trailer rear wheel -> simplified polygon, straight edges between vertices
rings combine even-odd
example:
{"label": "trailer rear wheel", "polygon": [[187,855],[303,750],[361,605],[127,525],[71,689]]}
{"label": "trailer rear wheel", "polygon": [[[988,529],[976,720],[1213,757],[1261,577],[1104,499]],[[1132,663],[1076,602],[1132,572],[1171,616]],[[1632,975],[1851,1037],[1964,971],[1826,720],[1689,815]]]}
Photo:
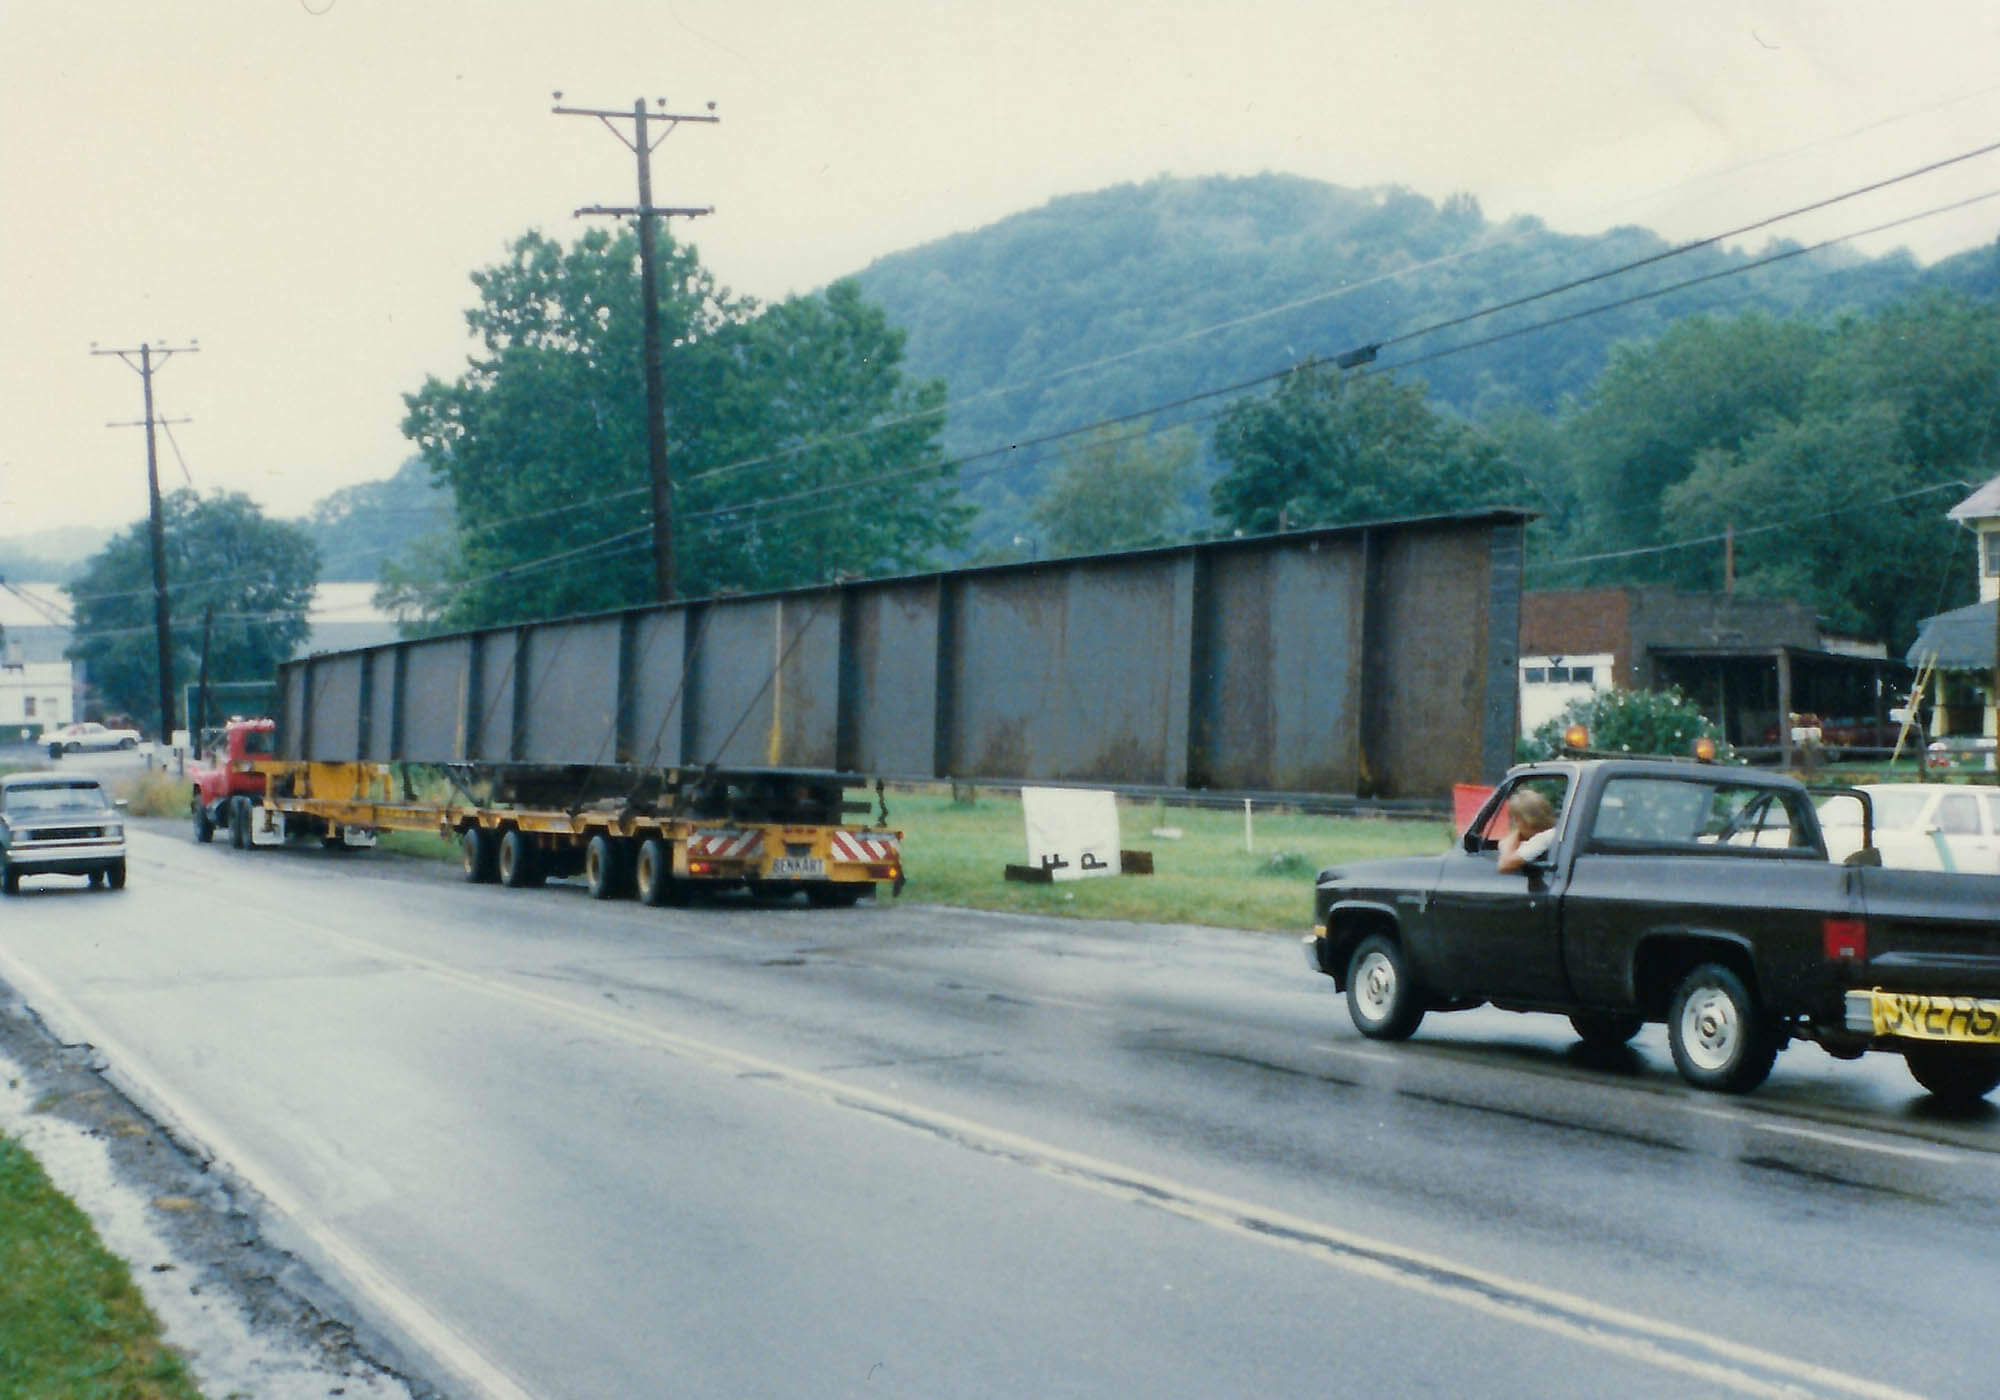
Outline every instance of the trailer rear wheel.
{"label": "trailer rear wheel", "polygon": [[585,874],[590,895],[596,899],[610,899],[623,894],[627,886],[626,865],[629,853],[625,842],[601,831],[590,838],[585,855]]}
{"label": "trailer rear wheel", "polygon": [[500,836],[498,866],[500,883],[509,888],[525,888],[541,885],[546,877],[540,866],[531,838],[518,828],[509,828]]}
{"label": "trailer rear wheel", "polygon": [[679,905],[685,903],[687,892],[684,885],[673,875],[673,859],[671,847],[664,838],[652,837],[642,842],[638,848],[635,873],[638,893],[641,900],[650,906]]}
{"label": "trailer rear wheel", "polygon": [[476,883],[493,883],[498,878],[497,861],[497,843],[493,831],[473,825],[465,830],[460,840],[462,865],[466,881]]}

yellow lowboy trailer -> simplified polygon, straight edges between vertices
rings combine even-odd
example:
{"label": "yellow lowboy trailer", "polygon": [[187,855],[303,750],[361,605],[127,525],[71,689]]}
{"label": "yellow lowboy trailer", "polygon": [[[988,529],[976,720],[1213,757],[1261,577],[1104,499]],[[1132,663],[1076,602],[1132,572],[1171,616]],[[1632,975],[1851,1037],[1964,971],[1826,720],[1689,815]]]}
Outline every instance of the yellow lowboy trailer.
{"label": "yellow lowboy trailer", "polygon": [[[821,821],[746,820],[729,813],[730,805],[771,808],[777,801],[767,789],[746,800],[738,789],[709,778],[671,791],[681,810],[660,810],[663,801],[605,797],[566,808],[516,800],[431,802],[395,797],[396,771],[385,765],[277,760],[243,754],[230,766],[254,789],[213,806],[237,847],[262,846],[315,837],[330,847],[371,847],[380,831],[426,831],[458,845],[467,880],[531,888],[551,878],[583,876],[594,898],[633,896],[654,905],[683,903],[697,891],[742,887],[763,895],[802,893],[816,906],[850,905],[883,883],[899,894],[904,882],[900,832],[886,827],[886,809],[874,826]],[[795,805],[846,812],[839,785],[794,783],[787,791]]]}

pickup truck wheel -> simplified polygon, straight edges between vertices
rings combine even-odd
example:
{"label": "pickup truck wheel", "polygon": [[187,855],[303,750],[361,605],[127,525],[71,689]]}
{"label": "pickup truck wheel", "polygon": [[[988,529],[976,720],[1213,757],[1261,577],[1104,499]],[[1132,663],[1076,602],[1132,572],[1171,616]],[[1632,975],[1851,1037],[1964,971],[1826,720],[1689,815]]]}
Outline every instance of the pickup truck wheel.
{"label": "pickup truck wheel", "polygon": [[138,741],[128,737],[120,740],[118,746],[120,750],[130,750],[136,748]]}
{"label": "pickup truck wheel", "polygon": [[500,838],[498,867],[500,883],[507,888],[524,888],[539,885],[544,879],[531,838],[517,828],[508,828]]}
{"label": "pickup truck wheel", "polygon": [[2000,1058],[1982,1052],[1911,1045],[1905,1052],[1906,1063],[1914,1079],[1940,1102],[1955,1108],[1969,1107],[1980,1102],[2000,1084]]}
{"label": "pickup truck wheel", "polygon": [[15,895],[19,894],[21,876],[17,870],[10,866],[0,872],[0,891],[4,891],[5,895]]}
{"label": "pickup truck wheel", "polygon": [[109,888],[114,891],[125,889],[127,878],[126,861],[121,858],[108,867],[104,873],[106,882]]}
{"label": "pickup truck wheel", "polygon": [[494,883],[497,879],[497,841],[493,832],[485,828],[474,826],[465,830],[460,839],[462,864],[465,880],[474,883]]}
{"label": "pickup truck wheel", "polygon": [[1425,1011],[1419,989],[1398,943],[1381,935],[1369,935],[1358,944],[1349,961],[1346,992],[1351,1019],[1364,1036],[1385,1040],[1402,1040],[1413,1034],[1424,1019]]}
{"label": "pickup truck wheel", "polygon": [[1678,985],[1671,1001],[1668,1020],[1670,1046],[1678,1070],[1686,1081],[1700,1088],[1729,1093],[1745,1093],[1755,1088],[1770,1075],[1780,1043],[1739,975],[1719,963],[1697,965]]}
{"label": "pickup truck wheel", "polygon": [[1643,1026],[1643,1019],[1637,1015],[1579,1012],[1569,1017],[1572,1026],[1581,1041],[1588,1046],[1614,1049],[1630,1042]]}
{"label": "pickup truck wheel", "polygon": [[622,892],[625,882],[624,875],[625,853],[622,842],[600,832],[591,837],[585,853],[585,874],[590,896],[599,900],[614,898]]}
{"label": "pickup truck wheel", "polygon": [[191,801],[194,840],[199,843],[206,844],[212,841],[215,829],[205,804],[197,791]]}

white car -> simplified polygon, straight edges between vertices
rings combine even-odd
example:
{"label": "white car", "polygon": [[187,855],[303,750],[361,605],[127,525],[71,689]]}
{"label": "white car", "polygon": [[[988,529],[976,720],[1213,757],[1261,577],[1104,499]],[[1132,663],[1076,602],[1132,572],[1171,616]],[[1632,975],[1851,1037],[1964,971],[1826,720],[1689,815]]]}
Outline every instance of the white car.
{"label": "white car", "polygon": [[[1868,794],[1873,813],[1873,839],[1886,866],[2000,875],[2000,789],[1934,783],[1862,785],[1860,790]],[[1821,800],[1818,813],[1832,860],[1839,862],[1861,845],[1861,805],[1853,798],[1836,795]]]}
{"label": "white car", "polygon": [[52,756],[62,753],[89,750],[134,749],[143,741],[139,731],[127,728],[110,728],[97,722],[81,722],[46,731],[41,740]]}

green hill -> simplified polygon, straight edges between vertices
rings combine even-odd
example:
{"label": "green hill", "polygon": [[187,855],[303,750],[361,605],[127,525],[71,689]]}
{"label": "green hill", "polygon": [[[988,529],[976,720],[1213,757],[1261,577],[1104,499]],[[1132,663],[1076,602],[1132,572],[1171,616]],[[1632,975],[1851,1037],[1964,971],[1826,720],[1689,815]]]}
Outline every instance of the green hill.
{"label": "green hill", "polygon": [[[1557,233],[1529,218],[1493,225],[1469,196],[1437,203],[1402,188],[1348,189],[1295,176],[1168,178],[1058,199],[990,226],[881,258],[857,275],[867,295],[907,330],[910,371],[947,379],[952,406],[945,440],[955,455],[986,453],[1091,422],[1147,410],[1281,370],[1309,356],[1330,357],[1669,250],[1671,244],[1648,230],[1627,226],[1589,237]],[[1458,353],[1428,359],[1439,351],[1749,264],[1791,248],[1777,242],[1754,252],[1709,247],[1615,278],[1383,350],[1377,365],[1428,382],[1435,399],[1473,417],[1516,406],[1547,414],[1592,383],[1615,341],[1648,338],[1694,312],[1762,310],[1817,319],[1878,306],[1933,276],[1980,296],[2000,290],[2000,264],[1987,249],[1925,272],[1905,253],[1873,260],[1836,246]],[[989,542],[1018,527],[1060,449],[1024,447],[966,464],[966,492],[984,508],[977,534]],[[1206,399],[1158,411],[1154,426],[1208,419],[1224,400]]]}

